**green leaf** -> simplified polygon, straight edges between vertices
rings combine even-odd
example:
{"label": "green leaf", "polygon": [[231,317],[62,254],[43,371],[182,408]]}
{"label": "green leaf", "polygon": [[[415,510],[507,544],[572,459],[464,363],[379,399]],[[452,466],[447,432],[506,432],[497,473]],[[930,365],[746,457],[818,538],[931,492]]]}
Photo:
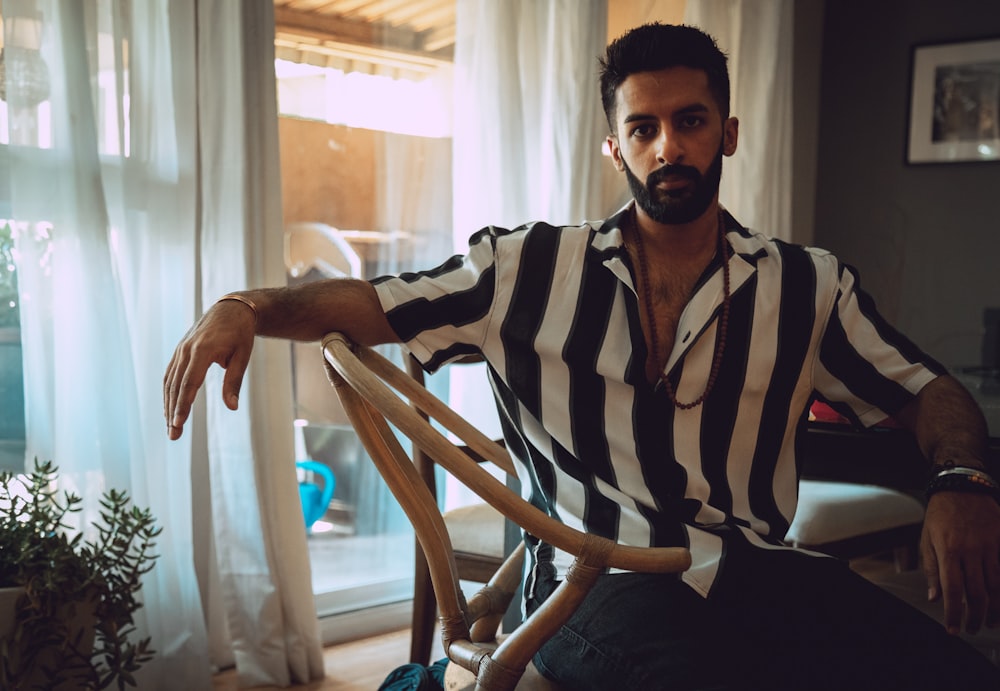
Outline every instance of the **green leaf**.
{"label": "green leaf", "polygon": [[[88,680],[87,688],[135,686],[134,672],[153,655],[148,638],[135,643],[131,641],[136,633],[132,615],[143,605],[137,596],[143,575],[156,566],[152,540],[161,532],[149,510],[132,506],[128,493],[111,489],[102,496],[95,541],[88,541],[67,526],[66,517],[82,509],[81,497],[58,490],[58,468],[50,461],[40,462],[36,459],[33,469],[21,479],[32,499],[25,501],[12,490],[17,479],[12,473],[0,473],[0,585],[21,585],[26,593],[17,601],[15,626],[11,636],[0,642],[0,688],[20,688],[27,669],[51,667],[52,680],[67,675]],[[96,620],[93,650],[81,650],[87,639],[80,628],[66,623],[68,616],[93,611]],[[58,666],[43,661],[47,659],[60,661]]]}

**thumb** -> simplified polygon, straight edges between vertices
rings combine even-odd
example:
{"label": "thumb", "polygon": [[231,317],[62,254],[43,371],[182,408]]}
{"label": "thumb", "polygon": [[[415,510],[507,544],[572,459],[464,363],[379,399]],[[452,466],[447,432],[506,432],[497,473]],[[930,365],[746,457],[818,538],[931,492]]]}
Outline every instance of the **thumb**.
{"label": "thumb", "polygon": [[922,567],[926,578],[928,590],[927,595],[928,601],[937,601],[941,596],[940,578],[937,558],[934,550],[926,536],[921,545]]}

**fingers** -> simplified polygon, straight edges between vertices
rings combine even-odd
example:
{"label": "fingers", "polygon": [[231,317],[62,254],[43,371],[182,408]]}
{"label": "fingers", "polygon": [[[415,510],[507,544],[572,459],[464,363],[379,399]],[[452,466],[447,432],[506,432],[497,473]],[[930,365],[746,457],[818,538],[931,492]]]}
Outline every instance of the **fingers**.
{"label": "fingers", "polygon": [[977,633],[984,624],[988,628],[993,628],[1000,624],[1000,554],[992,550],[988,550],[980,561],[970,560],[965,570],[966,590],[966,631],[971,634]]}
{"label": "fingers", "polygon": [[977,633],[984,622],[988,598],[984,580],[984,576],[981,561],[970,561],[966,563],[964,585],[965,601],[966,631],[971,634]]}
{"label": "fingers", "polygon": [[944,626],[949,633],[956,634],[960,632],[965,606],[965,580],[959,560],[944,553],[939,556],[925,526],[925,530],[921,544],[923,568],[928,587],[927,597],[929,601],[943,600],[944,612]]}
{"label": "fingers", "polygon": [[975,634],[985,625],[991,628],[1000,624],[1000,555],[994,550],[973,550],[964,554],[946,549],[940,555],[931,544],[930,539],[922,542],[922,561],[928,585],[928,601],[942,599],[944,608],[943,624],[949,633],[956,635],[962,630],[963,618],[965,631],[970,634]]}
{"label": "fingers", "polygon": [[941,595],[941,589],[940,580],[938,574],[938,566],[936,554],[932,546],[925,527],[921,542],[921,560],[928,587],[927,597],[928,601],[933,602],[939,599]]}
{"label": "fingers", "polygon": [[224,402],[232,411],[237,408],[241,383],[249,362],[254,340],[253,323],[248,320],[246,308],[227,311],[216,304],[195,326],[180,343],[167,367],[163,382],[164,412],[168,438],[174,441],[180,437],[198,392],[204,383],[207,372],[213,363],[226,369],[222,391]]}
{"label": "fingers", "polygon": [[241,388],[243,378],[249,362],[249,351],[237,350],[230,359],[226,367],[223,383],[222,392],[224,402],[230,410],[236,410],[238,407],[239,395]]}
{"label": "fingers", "polygon": [[944,606],[944,626],[949,633],[956,634],[960,633],[965,603],[963,598],[965,587],[964,579],[955,559],[944,559],[939,574],[940,581],[939,590]]}
{"label": "fingers", "polygon": [[1000,554],[988,555],[984,563],[984,571],[988,597],[988,601],[985,621],[987,628],[994,628],[1000,625]]}
{"label": "fingers", "polygon": [[174,354],[169,363],[164,376],[163,385],[164,415],[167,431],[168,439],[175,440],[180,437],[182,429],[173,425],[174,411],[176,407],[176,399],[177,391],[174,383],[178,370],[179,349]]}
{"label": "fingers", "polygon": [[168,438],[174,441],[180,437],[197,393],[204,381],[204,377],[210,362],[203,364],[197,362],[192,356],[192,350],[188,341],[184,341],[178,347],[168,366],[164,381],[164,397],[165,407],[164,412]]}

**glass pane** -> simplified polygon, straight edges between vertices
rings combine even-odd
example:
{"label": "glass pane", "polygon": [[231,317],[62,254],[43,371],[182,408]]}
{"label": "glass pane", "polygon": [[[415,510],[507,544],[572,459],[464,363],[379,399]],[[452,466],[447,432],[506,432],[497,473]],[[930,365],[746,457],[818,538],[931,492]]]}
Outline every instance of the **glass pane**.
{"label": "glass pane", "polygon": [[[340,275],[366,278],[436,265],[451,254],[451,56],[454,37],[454,0],[436,0],[412,7],[409,3],[328,3],[308,9],[293,0],[276,0],[276,65],[286,264],[289,285]],[[297,426],[297,457],[322,464],[298,467],[305,515],[315,501],[323,506],[309,532],[314,591],[321,616],[410,599],[415,545],[410,524],[375,470],[327,382],[316,344],[292,346]],[[401,362],[400,348],[385,348],[387,356]],[[323,493],[332,475],[333,493]]]}
{"label": "glass pane", "polygon": [[[312,465],[298,468],[301,475],[300,487],[305,513],[315,511],[319,518],[312,524],[309,545],[313,570],[313,586],[322,616],[405,599],[411,596],[414,549],[413,533],[405,516],[383,484],[350,424],[314,422],[299,427],[307,458],[320,464],[319,469],[328,468],[330,472],[317,472]],[[333,494],[321,494],[332,477],[334,485]],[[322,507],[320,516],[317,507]]]}
{"label": "glass pane", "polygon": [[24,471],[25,430],[24,399],[20,329],[20,301],[18,293],[15,259],[15,242],[12,223],[2,221],[0,227],[0,410],[5,411],[0,417],[0,470]]}

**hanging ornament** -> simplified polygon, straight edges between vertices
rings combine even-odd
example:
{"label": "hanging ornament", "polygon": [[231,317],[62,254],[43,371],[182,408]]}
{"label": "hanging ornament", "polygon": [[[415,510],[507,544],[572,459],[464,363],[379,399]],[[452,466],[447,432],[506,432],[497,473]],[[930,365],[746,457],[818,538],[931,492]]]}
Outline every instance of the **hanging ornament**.
{"label": "hanging ornament", "polygon": [[42,17],[40,13],[29,15],[11,15],[4,18],[4,44],[0,51],[0,99],[6,102],[13,107],[34,107],[48,99],[50,92],[50,82],[49,71],[40,50],[41,45]]}

